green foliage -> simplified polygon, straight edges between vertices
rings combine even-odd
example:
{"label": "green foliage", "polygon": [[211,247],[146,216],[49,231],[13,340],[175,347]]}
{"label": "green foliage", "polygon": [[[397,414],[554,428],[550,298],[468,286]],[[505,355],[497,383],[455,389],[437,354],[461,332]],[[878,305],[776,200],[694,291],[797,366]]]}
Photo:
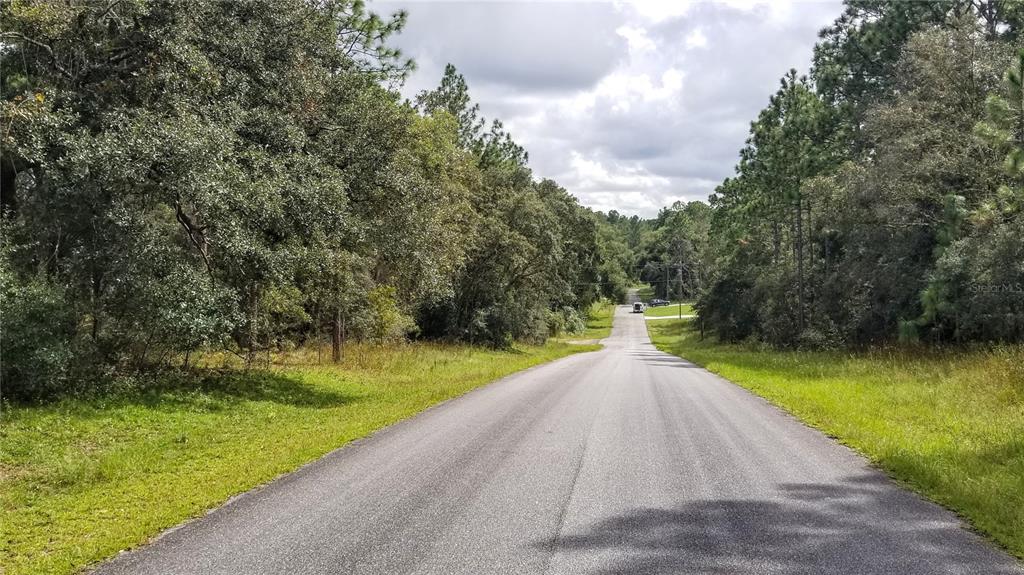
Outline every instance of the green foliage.
{"label": "green foliage", "polygon": [[[565,309],[562,313],[552,312],[561,315],[553,321],[557,324],[562,326],[563,337],[559,339],[576,345],[587,344],[595,344],[598,340],[608,337],[611,333],[616,304],[606,300],[598,300],[592,304],[584,315],[573,309]],[[549,318],[549,329],[551,324]]]}
{"label": "green foliage", "polygon": [[404,340],[407,334],[414,329],[415,325],[411,317],[402,313],[398,305],[395,288],[391,286],[379,285],[370,291],[367,297],[369,312],[367,331],[369,337],[373,342],[384,343]]}
{"label": "green foliage", "polygon": [[549,311],[547,319],[548,332],[550,336],[555,337],[567,334],[575,335],[580,334],[586,329],[587,325],[586,319],[584,315],[574,308],[570,307],[566,307],[559,310]]}
{"label": "green foliage", "polygon": [[[866,108],[877,103],[890,93],[897,78],[896,67],[903,46],[911,35],[931,25],[943,23],[950,12],[964,9],[969,2],[958,0],[940,0],[928,2],[904,2],[896,0],[846,0],[843,14],[831,25],[820,31],[821,40],[814,48],[814,78],[819,89],[828,102],[840,106],[855,121],[862,119]],[[857,126],[850,126],[854,132]]]}
{"label": "green foliage", "polygon": [[472,103],[469,93],[468,85],[462,75],[458,73],[455,67],[449,62],[446,66],[440,85],[434,91],[424,91],[417,95],[416,102],[417,107],[425,113],[436,115],[439,112],[447,112],[455,121],[458,127],[459,143],[461,147],[468,149],[473,147],[486,123],[485,119],[479,116],[479,105]]}
{"label": "green foliage", "polygon": [[[947,196],[942,221],[938,227],[935,266],[921,295],[922,313],[916,323],[936,337],[978,340],[1017,341],[1024,338],[1024,277],[1019,237],[1024,225],[1020,199],[1023,187],[1024,135],[1022,124],[1024,117],[1022,79],[1024,75],[1024,51],[1018,51],[1003,75],[1002,81],[985,99],[982,119],[973,127],[979,143],[1005,155],[1002,166],[1005,179],[996,179],[970,203],[962,196]],[[995,173],[993,162],[989,167],[991,173]]]}
{"label": "green foliage", "polygon": [[[518,339],[544,340],[548,310],[585,309],[598,296],[599,275],[622,276],[612,255],[600,250],[595,217],[553,182],[535,182],[526,166],[527,154],[495,119],[486,131],[462,77],[450,66],[438,90],[423,94],[415,109],[392,90],[414,66],[389,41],[406,23],[404,11],[385,19],[367,10],[362,0],[315,2],[300,0],[207,3],[192,0],[175,3],[0,3],[3,78],[0,82],[0,169],[5,237],[5,305],[32,298],[39,309],[4,307],[11,326],[4,338],[5,395],[24,397],[71,387],[72,380],[104,381],[88,374],[116,374],[182,364],[204,349],[223,349],[253,362],[271,352],[331,337],[337,348],[353,338],[389,342],[414,333],[507,346]],[[46,309],[60,318],[54,327],[34,326]]]}
{"label": "green foliage", "polygon": [[456,122],[458,127],[458,140],[461,147],[473,153],[481,167],[495,167],[504,165],[508,167],[525,166],[528,156],[525,150],[516,144],[505,130],[500,120],[492,120],[489,130],[485,131],[486,119],[479,115],[479,105],[471,102],[468,85],[463,77],[450,62],[446,67],[440,85],[434,91],[422,91],[416,98],[416,108],[424,114],[448,113]]}
{"label": "green foliage", "polygon": [[624,296],[624,261],[607,234],[601,237],[601,220],[551,180],[535,181],[526,165],[527,155],[495,120],[487,133],[483,129],[485,123],[469,96],[467,83],[452,65],[447,67],[439,88],[419,94],[416,106],[436,122],[455,122],[460,150],[474,160],[466,186],[470,215],[465,232],[465,257],[454,279],[452,292],[419,308],[419,326],[424,336],[458,339],[498,347],[509,347],[515,340],[540,341],[552,334],[580,329],[579,313],[602,295]]}
{"label": "green foliage", "polygon": [[[3,396],[24,399],[49,396],[65,387],[72,373],[74,356],[71,346],[75,327],[73,311],[57,287],[37,278],[23,280],[14,276],[3,258],[0,263],[0,341],[3,355],[0,362],[0,380],[5,388]],[[15,387],[10,382],[18,382]]]}
{"label": "green foliage", "polygon": [[831,115],[805,78],[791,70],[782,81],[779,89],[753,124],[746,148],[742,151],[736,177],[726,181],[711,198],[715,213],[711,223],[712,234],[720,238],[717,247],[717,282],[727,282],[720,290],[713,286],[697,306],[714,327],[730,338],[744,338],[755,335],[779,344],[794,344],[804,338],[804,330],[813,329],[806,339],[818,341],[821,333],[831,331],[830,326],[814,326],[810,311],[813,256],[812,233],[812,202],[807,193],[813,177],[835,166],[836,158],[829,135]]}
{"label": "green foliage", "polygon": [[648,222],[637,250],[637,267],[640,280],[650,284],[653,296],[664,299],[693,299],[704,288],[710,269],[709,253],[711,209],[706,203],[698,201],[685,203],[676,201],[672,206],[661,209],[656,219]]}
{"label": "green foliage", "polygon": [[835,25],[825,30],[815,53],[814,86],[790,72],[753,125],[734,177],[726,180],[712,197],[711,279],[696,306],[705,323],[725,340],[761,339],[780,346],[827,347],[893,340],[933,342],[979,340],[1020,341],[1024,299],[1013,290],[1021,280],[1019,251],[1003,241],[1020,230],[1018,192],[1022,167],[1021,100],[1024,59],[1012,57],[1019,21],[1009,4],[957,2],[913,3],[851,0]]}
{"label": "green foliage", "polygon": [[1006,70],[999,90],[988,95],[985,104],[985,117],[975,125],[975,134],[995,149],[1006,154],[1003,163],[1003,169],[1013,187],[1005,184],[999,187],[994,198],[998,211],[1006,215],[1011,215],[1021,209],[1022,185],[1024,185],[1024,48],[1018,52],[1012,65]]}

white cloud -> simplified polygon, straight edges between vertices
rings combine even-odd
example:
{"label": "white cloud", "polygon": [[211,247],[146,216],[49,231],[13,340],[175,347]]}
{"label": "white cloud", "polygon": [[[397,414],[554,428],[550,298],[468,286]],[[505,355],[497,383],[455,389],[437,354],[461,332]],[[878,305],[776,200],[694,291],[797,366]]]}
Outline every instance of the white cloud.
{"label": "white cloud", "polygon": [[652,216],[675,200],[704,199],[723,178],[731,175],[751,121],[777,87],[778,80],[791,66],[806,71],[818,30],[842,13],[840,0],[818,2],[738,0],[716,2],[665,1],[577,3],[388,2],[369,5],[385,13],[404,6],[410,11],[408,28],[397,42],[420,65],[403,92],[408,96],[437,84],[445,63],[452,62],[466,77],[472,96],[485,116],[502,118],[516,140],[528,148],[535,176],[552,178],[593,208]]}
{"label": "white cloud", "polygon": [[636,54],[638,55],[656,48],[656,45],[647,35],[646,29],[638,27],[628,26],[622,26],[617,29],[616,33],[626,39],[629,46],[630,55]]}
{"label": "white cloud", "polygon": [[692,5],[691,2],[675,0],[629,0],[615,2],[621,8],[630,8],[644,20],[657,23],[668,19],[675,18],[685,15],[690,9]]}
{"label": "white cloud", "polygon": [[661,87],[657,94],[657,96],[663,99],[668,98],[677,94],[681,91],[683,84],[684,73],[674,67],[666,70],[661,76]]}
{"label": "white cloud", "polygon": [[639,165],[627,166],[616,165],[611,169],[598,160],[586,158],[578,152],[572,151],[570,166],[581,183],[580,187],[581,191],[599,191],[616,190],[625,192],[634,191],[643,191],[662,188],[670,184],[669,179],[649,173],[646,169]]}
{"label": "white cloud", "polygon": [[688,34],[685,39],[685,44],[688,49],[703,48],[707,47],[708,41],[701,28],[696,28]]}

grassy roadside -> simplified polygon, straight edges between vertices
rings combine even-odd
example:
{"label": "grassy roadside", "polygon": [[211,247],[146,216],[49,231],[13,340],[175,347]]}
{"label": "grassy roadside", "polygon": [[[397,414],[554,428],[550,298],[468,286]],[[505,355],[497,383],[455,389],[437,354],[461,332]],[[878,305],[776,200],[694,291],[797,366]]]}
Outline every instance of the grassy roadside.
{"label": "grassy roadside", "polygon": [[587,319],[585,328],[582,332],[572,333],[566,333],[553,339],[554,342],[578,345],[598,345],[600,340],[609,336],[612,329],[612,325],[616,304],[606,300],[600,300],[593,303],[587,313]]}
{"label": "grassy roadside", "polygon": [[[645,313],[645,317],[677,317],[680,313],[680,307],[679,302],[674,302],[669,305],[656,307],[647,307]],[[681,307],[682,308],[681,312],[683,316],[695,314],[692,304],[684,302]]]}
{"label": "grassy roadside", "polygon": [[588,314],[588,319],[585,331],[581,334],[574,336],[574,339],[578,339],[587,341],[592,340],[599,340],[609,336],[611,332],[613,320],[616,304],[608,301],[598,301],[593,304]]}
{"label": "grassy roadside", "polygon": [[232,495],[254,487],[318,457],[334,448],[517,370],[596,347],[553,342],[541,347],[522,347],[514,351],[498,351],[462,346],[415,344],[389,347],[349,346],[343,365],[315,365],[315,355],[292,355],[286,365],[265,372],[230,372],[198,381],[194,378],[169,379],[142,391],[128,390],[93,399],[67,399],[47,406],[6,408],[0,431],[0,573],[69,573],[144,541],[149,537],[219,504]]}
{"label": "grassy roadside", "polygon": [[701,342],[686,320],[649,322],[647,327],[657,348],[697,363],[762,396],[869,457],[878,466],[914,490],[954,510],[1020,558],[1024,558],[1024,345],[981,351],[909,351],[883,350],[856,354],[833,352],[782,352],[746,346]]}
{"label": "grassy roadside", "polygon": [[637,295],[640,299],[640,300],[645,302],[650,300],[650,299],[654,298],[654,289],[648,284],[643,284],[637,288]]}

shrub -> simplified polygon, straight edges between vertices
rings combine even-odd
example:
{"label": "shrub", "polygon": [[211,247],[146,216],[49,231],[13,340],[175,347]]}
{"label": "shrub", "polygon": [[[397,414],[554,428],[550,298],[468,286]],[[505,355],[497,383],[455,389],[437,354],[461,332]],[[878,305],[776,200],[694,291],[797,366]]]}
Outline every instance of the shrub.
{"label": "shrub", "polygon": [[35,399],[54,395],[67,385],[73,365],[74,351],[75,316],[60,287],[37,278],[21,281],[11,273],[5,259],[0,266],[0,376],[2,397],[23,400]]}
{"label": "shrub", "polygon": [[558,310],[550,310],[547,314],[547,323],[548,335],[553,337],[567,333],[572,334],[582,333],[586,328],[586,321],[582,314],[574,308],[566,306]]}
{"label": "shrub", "polygon": [[369,292],[367,299],[369,315],[366,327],[366,334],[369,339],[377,343],[386,343],[405,339],[415,328],[415,323],[412,317],[402,312],[398,306],[395,287],[390,286],[378,286]]}

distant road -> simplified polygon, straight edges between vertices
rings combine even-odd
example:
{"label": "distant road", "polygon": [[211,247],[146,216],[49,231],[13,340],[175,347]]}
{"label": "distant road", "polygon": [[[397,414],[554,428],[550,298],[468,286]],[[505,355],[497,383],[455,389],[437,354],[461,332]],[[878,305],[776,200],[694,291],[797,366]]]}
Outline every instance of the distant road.
{"label": "distant road", "polygon": [[643,316],[620,306],[604,351],[577,355],[528,370],[444,404],[340,450],[259,490],[242,495],[223,507],[99,568],[102,574],[468,574],[785,574],[999,575],[1024,573],[1012,559],[964,529],[952,514],[895,486],[854,454],[745,391],[685,361],[654,350],[647,336]]}

